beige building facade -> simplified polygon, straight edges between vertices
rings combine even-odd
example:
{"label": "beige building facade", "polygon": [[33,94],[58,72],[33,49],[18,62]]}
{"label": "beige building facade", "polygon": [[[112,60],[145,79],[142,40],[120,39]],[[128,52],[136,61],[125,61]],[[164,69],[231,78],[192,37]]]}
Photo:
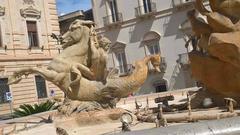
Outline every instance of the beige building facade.
{"label": "beige building facade", "polygon": [[162,63],[160,67],[163,71],[161,73],[157,73],[150,70],[148,78],[145,83],[137,94],[145,94],[170,90],[181,89],[195,86],[195,82],[191,77],[190,69],[188,63],[187,49],[185,48],[186,40],[188,39],[187,35],[182,32],[181,27],[182,25],[187,23],[187,19],[186,12],[191,9],[193,9],[193,0],[92,0],[92,4],[94,20],[97,25],[97,32],[109,38],[112,42],[111,48],[109,54],[108,68],[115,68],[119,69],[119,75],[122,76],[129,74],[134,63],[134,61],[142,58],[148,55],[155,54],[161,54],[162,59]]}
{"label": "beige building facade", "polygon": [[0,115],[10,113],[10,109],[8,101],[6,99],[6,92],[11,92],[12,98],[12,107],[15,108],[22,104],[30,103],[32,104],[53,97],[53,96],[62,97],[63,93],[55,86],[49,82],[46,81],[41,77],[37,75],[30,75],[22,80],[19,84],[15,84],[10,86],[7,85],[7,77],[20,68],[25,67],[47,66],[47,65],[52,59],[56,55],[61,51],[56,44],[57,42],[49,36],[53,33],[59,36],[59,27],[57,11],[56,4],[56,0],[1,0],[0,3],[0,91]]}

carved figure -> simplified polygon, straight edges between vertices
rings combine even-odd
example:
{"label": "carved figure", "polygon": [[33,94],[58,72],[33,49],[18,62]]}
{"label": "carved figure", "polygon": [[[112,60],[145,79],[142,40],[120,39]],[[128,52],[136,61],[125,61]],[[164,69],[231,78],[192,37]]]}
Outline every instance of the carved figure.
{"label": "carved figure", "polygon": [[[212,11],[208,11],[204,6],[202,0],[196,0],[195,6],[198,11],[207,18],[207,23],[197,25],[197,23],[192,23],[197,20],[194,17],[190,18],[191,23],[193,28],[193,31],[201,36],[199,40],[198,45],[204,48],[208,52],[207,55],[195,51],[189,52],[189,57],[191,62],[192,74],[198,81],[202,82],[207,89],[206,93],[212,93],[213,97],[213,101],[220,101],[218,97],[221,97],[221,101],[224,97],[229,97],[235,99],[238,103],[239,99],[238,94],[240,90],[240,20],[240,0],[209,0]],[[199,99],[193,99],[193,103],[199,102]],[[200,97],[201,99],[207,98],[203,96],[196,96],[196,98]],[[209,34],[205,34],[208,29],[210,32]],[[191,10],[188,14],[193,15]]]}
{"label": "carved figure", "polygon": [[85,109],[86,105],[97,106],[102,106],[103,108],[110,107],[114,107],[116,103],[120,98],[125,97],[134,92],[142,85],[147,77],[148,68],[147,63],[151,62],[154,68],[159,72],[160,62],[160,55],[147,56],[142,60],[136,61],[135,65],[135,69],[130,76],[122,77],[118,77],[112,78],[110,74],[107,78],[105,73],[106,69],[107,61],[107,53],[109,46],[111,42],[105,37],[96,38],[95,32],[93,29],[93,23],[88,21],[84,22],[79,20],[76,20],[71,24],[68,32],[63,35],[63,45],[62,43],[64,49],[61,54],[54,58],[50,63],[47,68],[41,67],[34,67],[24,68],[17,71],[11,76],[9,78],[9,84],[17,83],[21,80],[23,75],[26,75],[34,73],[40,75],[60,88],[65,94],[69,99],[84,102],[92,102],[90,103],[82,104]]}
{"label": "carved figure", "polygon": [[111,41],[104,37],[100,37],[99,41],[99,43],[97,43],[98,46],[95,45],[97,44],[91,44],[92,59],[92,66],[90,67],[91,71],[95,73],[95,75],[94,79],[98,81],[102,81],[104,84],[106,81],[106,71],[108,56],[109,45],[111,44]]}
{"label": "carved figure", "polygon": [[[207,18],[208,24],[213,30],[213,32],[225,33],[226,32],[238,31],[239,29],[239,27],[236,27],[234,23],[233,23],[231,19],[230,19],[226,16],[225,15],[220,13],[221,12],[211,12],[206,9],[203,4],[202,0],[196,0],[196,8],[201,14],[206,16]],[[216,7],[216,4],[212,4],[214,3],[210,1],[210,5],[215,5]],[[234,8],[229,6],[229,7],[227,8],[232,9]],[[228,0],[230,2],[231,4],[231,0]],[[219,9],[220,10],[221,10],[220,6]],[[240,2],[239,0],[236,1]]]}
{"label": "carved figure", "polygon": [[[212,30],[210,26],[206,23],[202,21],[197,19],[195,15],[195,10],[190,10],[192,11],[188,11],[187,15],[192,27],[192,32],[193,30],[194,34],[189,40],[189,41],[193,39],[194,37],[198,42],[199,40],[198,45],[198,47],[202,50],[207,48],[202,44],[202,42],[206,42],[206,39],[207,41],[209,36],[212,32]],[[193,45],[193,50],[197,50],[197,45]]]}

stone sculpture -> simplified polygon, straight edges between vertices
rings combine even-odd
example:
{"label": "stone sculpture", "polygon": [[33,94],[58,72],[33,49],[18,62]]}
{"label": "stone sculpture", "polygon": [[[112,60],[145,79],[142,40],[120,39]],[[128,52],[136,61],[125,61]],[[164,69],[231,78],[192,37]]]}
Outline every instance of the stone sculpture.
{"label": "stone sculpture", "polygon": [[[135,92],[144,82],[147,77],[148,69],[148,62],[151,62],[154,68],[159,72],[160,62],[160,55],[147,56],[142,60],[136,61],[135,65],[135,69],[131,75],[123,77],[113,77],[114,75],[110,73],[107,75],[106,69],[107,61],[108,50],[111,43],[107,38],[98,36],[94,30],[94,23],[90,21],[86,21],[76,20],[71,24],[68,32],[62,36],[62,43],[63,49],[62,53],[55,57],[50,63],[47,68],[41,67],[34,67],[24,68],[17,71],[11,76],[9,78],[9,84],[17,83],[21,80],[23,75],[26,75],[34,73],[40,75],[60,88],[65,94],[70,101],[65,103],[66,107],[65,109],[64,106],[61,109],[66,111],[67,108],[67,112],[71,111],[75,109],[74,107],[67,107],[67,106],[74,106],[80,110],[83,108],[87,108],[90,110],[96,108],[103,108],[114,107],[116,102],[121,98],[127,96],[131,93]],[[73,100],[75,100],[74,102],[70,102]],[[73,103],[76,101],[78,103]],[[82,106],[80,108],[77,106]]]}
{"label": "stone sculpture", "polygon": [[198,48],[204,49],[204,53],[199,51],[195,50],[189,53],[190,61],[191,62],[192,74],[198,81],[202,82],[207,89],[207,91],[211,93],[215,96],[217,95],[223,99],[225,97],[229,97],[233,98],[238,101],[240,101],[240,98],[238,94],[240,91],[240,0],[209,0],[210,6],[213,11],[208,11],[204,6],[202,0],[196,0],[195,8],[204,16],[206,16],[207,22],[200,22],[194,15],[194,11],[189,11],[188,13],[189,19],[191,23],[193,32],[198,36]]}

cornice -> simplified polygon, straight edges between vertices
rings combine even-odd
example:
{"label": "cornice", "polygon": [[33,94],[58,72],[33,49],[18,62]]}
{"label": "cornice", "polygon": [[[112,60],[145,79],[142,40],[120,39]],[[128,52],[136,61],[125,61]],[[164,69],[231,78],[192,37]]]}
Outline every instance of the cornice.
{"label": "cornice", "polygon": [[20,9],[20,13],[22,17],[26,18],[30,17],[28,18],[35,18],[40,19],[41,17],[41,11],[40,11],[36,9],[32,7],[34,6],[30,6],[24,9]]}

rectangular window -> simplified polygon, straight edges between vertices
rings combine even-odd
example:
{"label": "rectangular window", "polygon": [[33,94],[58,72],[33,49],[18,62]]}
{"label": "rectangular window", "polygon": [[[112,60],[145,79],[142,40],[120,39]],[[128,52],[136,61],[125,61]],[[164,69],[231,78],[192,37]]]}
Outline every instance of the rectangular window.
{"label": "rectangular window", "polygon": [[27,29],[28,33],[29,45],[30,49],[32,47],[39,47],[39,42],[38,38],[37,25],[35,21],[27,21]]}
{"label": "rectangular window", "polygon": [[9,86],[7,83],[8,83],[8,79],[6,78],[0,78],[0,104],[7,103],[8,102],[6,96],[6,92],[9,92],[10,91]]}
{"label": "rectangular window", "polygon": [[152,12],[151,4],[151,0],[143,0],[144,12],[147,13]]}
{"label": "rectangular window", "polygon": [[111,11],[112,22],[115,22],[119,21],[118,13],[116,0],[110,0],[109,3]]}
{"label": "rectangular window", "polygon": [[121,74],[123,73],[127,73],[128,69],[127,68],[127,64],[125,52],[118,52],[116,55],[119,65],[119,69]]}
{"label": "rectangular window", "polygon": [[47,98],[47,94],[46,85],[44,78],[40,76],[35,76],[36,87],[37,89],[37,94],[39,99],[42,98]]}

